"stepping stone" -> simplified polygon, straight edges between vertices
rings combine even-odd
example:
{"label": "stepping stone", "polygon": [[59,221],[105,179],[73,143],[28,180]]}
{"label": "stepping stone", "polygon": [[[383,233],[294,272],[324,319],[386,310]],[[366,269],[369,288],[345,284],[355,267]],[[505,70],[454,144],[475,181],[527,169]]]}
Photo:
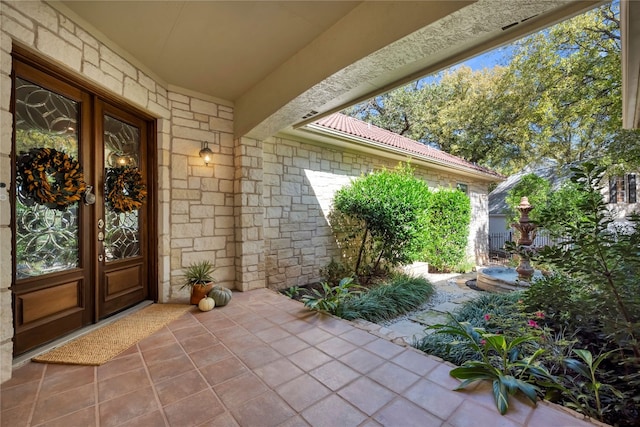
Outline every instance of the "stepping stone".
{"label": "stepping stone", "polygon": [[446,324],[450,320],[449,316],[438,312],[432,311],[426,311],[415,315],[410,318],[410,319],[423,325],[428,326],[438,324]]}
{"label": "stepping stone", "polygon": [[453,302],[446,302],[438,305],[432,308],[432,310],[442,313],[451,313],[455,311],[459,308],[459,304],[457,304]]}
{"label": "stepping stone", "polygon": [[392,324],[385,327],[394,332],[399,336],[406,338],[405,341],[409,342],[413,339],[418,339],[425,336],[424,325],[408,320],[403,320]]}

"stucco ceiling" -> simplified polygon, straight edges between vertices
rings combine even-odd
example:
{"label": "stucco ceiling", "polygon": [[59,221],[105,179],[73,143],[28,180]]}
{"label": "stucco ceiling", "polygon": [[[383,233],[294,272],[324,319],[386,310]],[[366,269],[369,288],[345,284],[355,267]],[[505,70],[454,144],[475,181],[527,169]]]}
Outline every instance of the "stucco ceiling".
{"label": "stucco ceiling", "polygon": [[141,68],[168,85],[224,100],[235,107],[235,133],[262,139],[290,126],[304,122],[310,112],[316,112],[316,117],[433,72],[592,7],[600,1],[550,0],[488,0],[354,1],[76,1],[50,2],[86,25],[87,29],[100,32],[106,42]]}

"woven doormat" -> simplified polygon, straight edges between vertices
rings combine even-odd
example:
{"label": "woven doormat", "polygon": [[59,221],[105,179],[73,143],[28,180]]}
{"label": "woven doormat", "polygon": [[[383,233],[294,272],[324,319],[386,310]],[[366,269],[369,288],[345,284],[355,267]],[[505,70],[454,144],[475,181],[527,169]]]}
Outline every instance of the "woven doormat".
{"label": "woven doormat", "polygon": [[134,313],[80,337],[72,341],[36,357],[31,360],[37,362],[60,364],[91,365],[102,365],[141,340],[159,330],[171,321],[176,319],[189,310],[192,306],[184,304],[153,304]]}

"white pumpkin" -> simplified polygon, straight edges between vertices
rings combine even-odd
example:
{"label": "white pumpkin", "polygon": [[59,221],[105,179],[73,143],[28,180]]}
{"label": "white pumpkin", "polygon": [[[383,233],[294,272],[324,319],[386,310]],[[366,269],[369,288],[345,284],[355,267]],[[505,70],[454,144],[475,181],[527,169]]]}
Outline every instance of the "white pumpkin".
{"label": "white pumpkin", "polygon": [[212,310],[215,306],[215,302],[213,298],[207,297],[203,298],[202,298],[198,304],[198,308],[202,311],[204,312]]}

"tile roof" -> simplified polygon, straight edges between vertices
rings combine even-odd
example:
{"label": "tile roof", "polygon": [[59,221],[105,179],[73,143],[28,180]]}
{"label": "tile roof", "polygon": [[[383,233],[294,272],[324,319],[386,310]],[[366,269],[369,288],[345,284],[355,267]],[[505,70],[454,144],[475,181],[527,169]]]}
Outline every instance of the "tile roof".
{"label": "tile roof", "polygon": [[335,113],[313,122],[313,124],[324,128],[333,130],[348,135],[365,139],[374,143],[383,144],[393,148],[401,150],[417,157],[468,169],[468,170],[502,179],[502,175],[492,170],[477,165],[443,151],[426,145],[392,132],[340,113]]}

